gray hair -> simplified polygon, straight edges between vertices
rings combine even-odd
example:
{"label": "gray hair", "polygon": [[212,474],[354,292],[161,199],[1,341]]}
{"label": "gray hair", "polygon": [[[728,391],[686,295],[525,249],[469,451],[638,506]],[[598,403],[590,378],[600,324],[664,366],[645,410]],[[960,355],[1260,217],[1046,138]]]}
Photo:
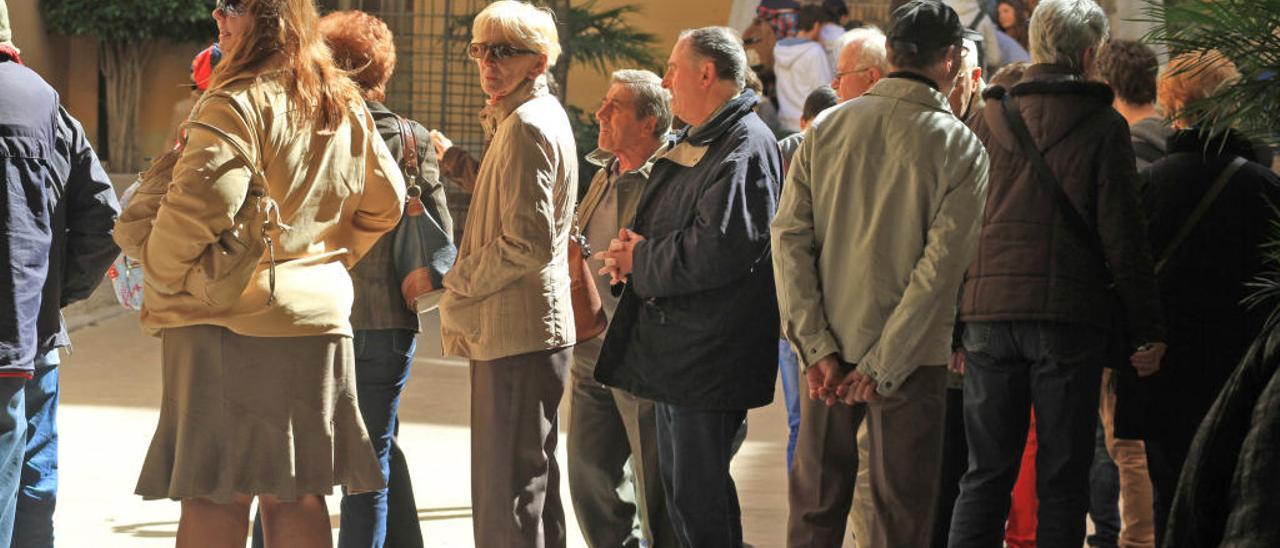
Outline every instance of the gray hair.
{"label": "gray hair", "polygon": [[1105,12],[1092,0],[1044,0],[1037,7],[1031,19],[1029,33],[1030,52],[1033,63],[1051,63],[1067,66],[1081,73],[1085,72],[1084,54],[1087,49],[1097,50],[1108,36],[1108,21]]}
{"label": "gray hair", "polygon": [[662,79],[653,72],[646,70],[619,70],[612,73],[612,83],[621,85],[630,92],[634,98],[634,106],[637,119],[644,119],[652,116],[656,119],[653,137],[660,138],[669,131],[673,118],[669,91],[662,87]]}
{"label": "gray hair", "polygon": [[741,38],[736,31],[727,27],[710,26],[681,32],[679,40],[688,39],[692,51],[698,56],[710,61],[714,66],[718,77],[722,80],[734,82],[738,91],[744,90],[748,67],[746,55]]}
{"label": "gray hair", "polygon": [[870,25],[846,31],[839,39],[839,50],[842,55],[844,50],[854,44],[859,44],[860,46],[857,64],[867,67],[874,67],[880,70],[882,74],[889,72],[886,45],[886,35],[877,27]]}

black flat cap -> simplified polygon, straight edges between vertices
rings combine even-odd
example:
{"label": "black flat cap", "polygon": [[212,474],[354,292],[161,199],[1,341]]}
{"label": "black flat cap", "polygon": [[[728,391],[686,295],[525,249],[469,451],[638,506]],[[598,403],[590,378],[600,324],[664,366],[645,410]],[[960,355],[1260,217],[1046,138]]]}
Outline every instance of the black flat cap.
{"label": "black flat cap", "polygon": [[890,45],[895,49],[912,53],[932,51],[960,43],[965,36],[965,28],[954,10],[939,0],[913,0],[901,6],[892,13],[890,27],[887,36]]}

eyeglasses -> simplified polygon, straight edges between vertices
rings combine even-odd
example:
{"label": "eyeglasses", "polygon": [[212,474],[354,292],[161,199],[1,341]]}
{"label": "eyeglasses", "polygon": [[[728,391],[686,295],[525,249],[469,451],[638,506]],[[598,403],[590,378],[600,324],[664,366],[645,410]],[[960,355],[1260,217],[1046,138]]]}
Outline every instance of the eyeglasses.
{"label": "eyeglasses", "polygon": [[871,69],[871,67],[863,67],[863,68],[846,71],[838,72],[834,74],[833,80],[839,80],[845,76],[858,73],[865,72]]}
{"label": "eyeglasses", "polygon": [[526,55],[538,53],[532,50],[523,49],[513,45],[500,43],[496,44],[478,43],[472,43],[468,45],[467,53],[468,57],[477,61],[482,60],[489,56],[495,61],[499,61],[519,55]]}
{"label": "eyeglasses", "polygon": [[226,16],[239,16],[245,14],[245,0],[218,0],[216,4],[216,9],[223,12]]}

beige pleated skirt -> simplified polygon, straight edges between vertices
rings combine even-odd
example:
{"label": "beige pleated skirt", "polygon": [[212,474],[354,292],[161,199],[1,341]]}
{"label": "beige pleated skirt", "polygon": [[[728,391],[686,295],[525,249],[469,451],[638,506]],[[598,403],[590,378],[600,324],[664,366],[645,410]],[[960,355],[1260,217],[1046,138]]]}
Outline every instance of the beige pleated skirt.
{"label": "beige pleated skirt", "polygon": [[384,481],[357,405],[352,339],[340,336],[269,338],[241,336],[221,327],[203,325],[165,329],[162,336],[163,399],[159,421],[135,491],[146,499],[207,499],[219,503],[231,502],[235,494],[270,495],[286,501],[305,495],[328,495],[337,484],[354,494],[384,488]]}

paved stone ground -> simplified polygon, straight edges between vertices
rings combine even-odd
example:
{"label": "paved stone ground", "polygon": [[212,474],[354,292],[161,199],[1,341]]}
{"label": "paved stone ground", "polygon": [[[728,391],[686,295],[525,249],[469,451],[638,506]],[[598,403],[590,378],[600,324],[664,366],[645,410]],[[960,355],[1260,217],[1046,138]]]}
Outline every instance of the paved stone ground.
{"label": "paved stone ground", "polygon": [[[179,513],[178,503],[166,501],[144,502],[132,492],[156,422],[160,392],[159,341],[139,334],[136,312],[109,318],[73,332],[74,352],[63,359],[61,422],[61,488],[56,519],[57,546],[97,548],[172,546]],[[468,373],[464,361],[440,359],[436,323],[427,319],[412,377],[402,402],[400,440],[410,460],[422,529],[429,547],[472,547],[469,496]],[[750,414],[749,438],[732,465],[743,506],[746,542],[757,547],[782,547],[786,512],[785,453],[785,412],[779,402]],[[584,547],[567,496],[567,485],[563,485],[572,547]],[[328,498],[336,537],[338,497]],[[561,437],[561,463],[565,462]]]}

